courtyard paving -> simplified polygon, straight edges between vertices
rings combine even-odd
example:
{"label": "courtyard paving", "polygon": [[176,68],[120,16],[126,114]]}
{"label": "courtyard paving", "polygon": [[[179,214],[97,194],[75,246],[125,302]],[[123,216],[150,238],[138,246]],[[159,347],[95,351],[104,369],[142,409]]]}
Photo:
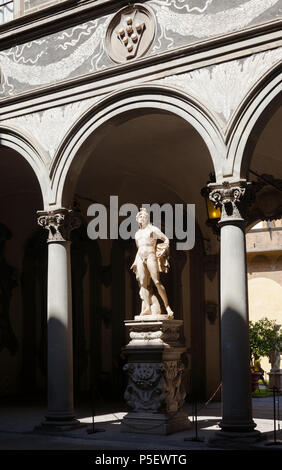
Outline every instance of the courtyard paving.
{"label": "courtyard paving", "polygon": [[[156,434],[152,435],[121,432],[121,421],[126,412],[123,403],[98,403],[96,407],[94,429],[100,431],[93,434],[88,434],[87,429],[91,429],[93,425],[90,406],[86,404],[76,406],[76,415],[85,427],[66,432],[61,435],[43,435],[34,429],[39,425],[46,410],[42,403],[3,402],[0,408],[0,450],[78,450],[139,451],[206,451],[211,450],[208,444],[209,440],[219,428],[218,424],[221,417],[221,403],[213,402],[207,406],[199,404],[197,432],[200,442],[194,440],[196,435],[195,422],[191,424],[191,429],[166,436]],[[273,439],[273,397],[253,398],[253,410],[254,420],[257,425],[256,429],[263,433],[264,440],[254,445],[252,450],[281,451],[282,445],[270,446],[265,444]],[[282,440],[281,419],[276,425],[277,433],[276,438]],[[193,422],[191,404],[186,404],[184,407]]]}

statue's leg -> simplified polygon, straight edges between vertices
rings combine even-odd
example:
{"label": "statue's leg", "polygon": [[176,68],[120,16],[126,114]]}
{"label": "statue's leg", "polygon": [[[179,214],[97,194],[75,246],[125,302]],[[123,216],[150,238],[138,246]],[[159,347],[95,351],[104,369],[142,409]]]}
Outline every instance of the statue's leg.
{"label": "statue's leg", "polygon": [[155,254],[154,256],[153,254],[148,257],[147,261],[147,265],[149,273],[157,289],[159,294],[163,301],[165,307],[167,311],[168,315],[173,316],[173,313],[168,303],[167,295],[165,289],[163,285],[160,281],[160,277],[159,272],[157,260]]}
{"label": "statue's leg", "polygon": [[147,314],[151,314],[150,303],[150,295],[148,287],[148,281],[149,275],[147,267],[141,259],[139,259],[137,263],[137,270],[139,279],[140,289],[139,293],[140,297],[142,300],[142,309],[141,314],[143,315]]}

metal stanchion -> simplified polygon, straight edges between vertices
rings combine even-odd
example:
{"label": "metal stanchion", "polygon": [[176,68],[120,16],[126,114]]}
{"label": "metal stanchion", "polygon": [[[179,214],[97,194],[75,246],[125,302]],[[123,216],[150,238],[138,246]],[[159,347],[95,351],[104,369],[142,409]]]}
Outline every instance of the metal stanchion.
{"label": "metal stanchion", "polygon": [[105,430],[106,429],[97,428],[95,425],[95,399],[96,383],[95,376],[94,363],[95,365],[94,358],[94,348],[91,353],[91,401],[92,407],[91,411],[92,419],[92,426],[87,428],[87,433],[90,434],[94,434],[98,432],[104,432]]}
{"label": "metal stanchion", "polygon": [[91,414],[92,416],[92,426],[86,429],[88,434],[93,434],[99,432],[104,432],[105,430],[106,429],[97,428],[95,425],[95,389],[93,385],[92,394],[92,410]]}
{"label": "metal stanchion", "polygon": [[[279,412],[280,414],[279,397],[279,389],[276,387],[274,385],[272,389],[273,393],[273,421],[274,425],[273,436],[273,441],[269,441],[264,445],[269,446],[282,445],[282,441],[281,440],[277,440],[277,432],[276,427],[277,417],[278,419],[278,430],[280,430],[280,419]],[[278,401],[276,410],[276,391],[277,393]],[[278,410],[278,414],[277,416],[277,412]]]}
{"label": "metal stanchion", "polygon": [[184,441],[203,442],[204,442],[204,438],[199,437],[198,434],[198,414],[197,401],[197,397],[196,397],[194,402],[193,403],[193,422],[195,426],[195,436],[191,438],[184,438]]}
{"label": "metal stanchion", "polygon": [[[187,441],[202,442],[204,441],[204,438],[199,438],[198,435],[198,422],[197,417],[198,415],[197,400],[196,398],[194,402],[193,400],[193,424],[195,423],[195,436],[192,438],[186,438],[183,440]],[[208,406],[210,402],[211,402],[218,391],[221,388],[222,384],[221,382],[214,392],[208,400],[200,410]],[[190,383],[190,390],[191,388],[191,381]]]}
{"label": "metal stanchion", "polygon": [[93,434],[99,432],[104,432],[105,430],[106,429],[98,428],[95,425],[95,410],[93,406],[92,411],[92,426],[86,429],[88,434]]}

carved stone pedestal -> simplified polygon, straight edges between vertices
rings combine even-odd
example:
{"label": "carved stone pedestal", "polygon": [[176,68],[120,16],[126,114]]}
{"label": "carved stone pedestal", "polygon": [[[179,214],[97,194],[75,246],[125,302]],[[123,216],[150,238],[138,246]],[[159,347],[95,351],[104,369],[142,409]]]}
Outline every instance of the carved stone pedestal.
{"label": "carved stone pedestal", "polygon": [[184,430],[190,427],[189,417],[181,410],[185,400],[186,392],[184,381],[185,372],[186,368],[184,364],[186,351],[183,334],[183,320],[172,320],[166,315],[161,315],[156,319],[146,318],[138,316],[136,320],[124,322],[131,340],[123,350],[127,357],[128,361],[124,368],[128,375],[128,383],[125,393],[125,400],[132,411],[125,416],[122,422],[121,428],[123,432],[158,434],[168,434]]}

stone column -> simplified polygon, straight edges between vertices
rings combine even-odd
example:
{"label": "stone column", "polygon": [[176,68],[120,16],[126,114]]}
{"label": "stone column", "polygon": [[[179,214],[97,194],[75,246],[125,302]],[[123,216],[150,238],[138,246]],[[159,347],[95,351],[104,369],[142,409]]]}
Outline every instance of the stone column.
{"label": "stone column", "polygon": [[226,183],[212,190],[209,196],[215,206],[221,208],[220,233],[220,287],[221,309],[221,354],[222,376],[222,403],[223,401],[221,428],[212,444],[221,446],[228,441],[228,446],[232,440],[232,447],[240,447],[256,441],[260,434],[254,430],[255,426],[252,417],[250,361],[248,307],[246,258],[245,239],[245,212],[249,200],[247,183],[242,181],[238,183]]}
{"label": "stone column", "polygon": [[72,305],[71,282],[70,249],[70,231],[80,226],[80,218],[70,210],[60,209],[49,212],[39,212],[38,224],[49,231],[48,244],[48,283],[47,310],[48,332],[48,410],[44,424],[60,430],[69,429],[80,423],[75,419],[73,405],[73,349],[72,326]]}

